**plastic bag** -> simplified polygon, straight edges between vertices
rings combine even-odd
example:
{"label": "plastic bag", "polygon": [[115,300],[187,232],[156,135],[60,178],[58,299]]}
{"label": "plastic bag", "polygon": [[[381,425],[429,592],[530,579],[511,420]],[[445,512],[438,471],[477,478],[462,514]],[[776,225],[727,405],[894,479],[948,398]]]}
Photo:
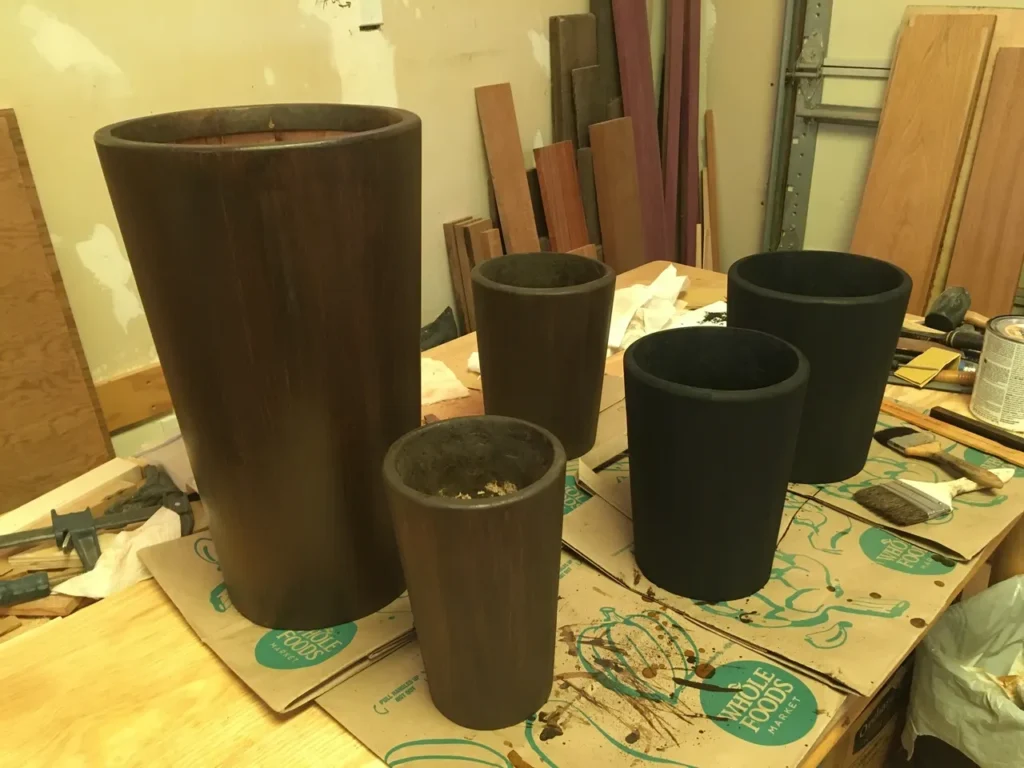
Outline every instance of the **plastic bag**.
{"label": "plastic bag", "polygon": [[1019,768],[1024,765],[1024,711],[1009,693],[1017,688],[1008,675],[1024,666],[1024,577],[1019,576],[993,586],[972,598],[950,608],[925,637],[916,654],[910,705],[902,739],[903,746],[911,756],[916,737],[931,735],[954,747],[983,768]]}

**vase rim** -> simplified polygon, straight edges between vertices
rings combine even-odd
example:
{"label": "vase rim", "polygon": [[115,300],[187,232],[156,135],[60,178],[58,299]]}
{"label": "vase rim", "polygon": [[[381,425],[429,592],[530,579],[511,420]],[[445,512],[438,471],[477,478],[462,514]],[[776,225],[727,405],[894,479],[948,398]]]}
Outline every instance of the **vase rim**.
{"label": "vase rim", "polygon": [[[564,448],[558,438],[548,430],[534,423],[513,417],[486,414],[447,419],[420,426],[397,439],[390,447],[385,455],[382,470],[385,483],[397,492],[421,506],[439,511],[498,510],[538,496],[563,474],[566,461]],[[534,482],[505,496],[491,496],[467,499],[425,493],[407,484],[398,471],[397,466],[398,455],[408,442],[432,431],[447,431],[470,422],[512,425],[526,428],[538,434],[552,446],[552,455],[550,464]]]}
{"label": "vase rim", "polygon": [[[102,127],[94,133],[96,145],[114,148],[207,154],[218,153],[293,151],[298,148],[318,148],[343,144],[355,144],[404,133],[419,128],[420,118],[412,112],[391,107],[335,103],[279,103],[205,108],[167,112],[128,119]],[[244,134],[305,132],[328,131],[335,135],[297,141],[270,141],[258,143],[230,144],[187,143],[197,139]]]}
{"label": "vase rim", "polygon": [[[472,281],[495,291],[526,296],[561,296],[595,292],[615,282],[616,276],[614,270],[604,262],[579,254],[551,252],[522,252],[502,255],[482,262],[474,267],[471,274]],[[558,263],[575,263],[588,268],[593,264],[599,273],[585,282],[564,286],[540,287],[519,286],[495,280],[486,273],[503,264],[526,259],[534,259],[554,265]]]}
{"label": "vase rim", "polygon": [[[806,386],[810,375],[810,362],[798,347],[775,335],[753,329],[711,326],[696,326],[668,329],[650,334],[639,339],[627,348],[624,358],[624,370],[648,386],[669,394],[697,399],[720,402],[748,402],[768,400],[785,395]],[[701,334],[718,334],[738,336],[761,337],[764,342],[783,346],[796,357],[796,367],[787,377],[766,386],[741,389],[726,389],[703,387],[675,382],[649,371],[638,362],[637,355],[646,346],[662,343],[667,340],[669,335],[694,335]]]}
{"label": "vase rim", "polygon": [[[860,306],[874,304],[885,304],[903,294],[909,295],[912,287],[912,279],[908,273],[899,266],[883,260],[864,255],[841,251],[815,250],[785,251],[781,250],[752,254],[737,260],[729,269],[730,278],[752,293],[765,297],[784,300],[799,304],[825,304],[831,306]],[[881,292],[849,296],[835,296],[804,294],[764,286],[754,282],[741,273],[744,266],[756,260],[771,260],[801,254],[811,258],[822,256],[844,258],[854,263],[876,263],[891,270],[899,279],[898,284]]]}

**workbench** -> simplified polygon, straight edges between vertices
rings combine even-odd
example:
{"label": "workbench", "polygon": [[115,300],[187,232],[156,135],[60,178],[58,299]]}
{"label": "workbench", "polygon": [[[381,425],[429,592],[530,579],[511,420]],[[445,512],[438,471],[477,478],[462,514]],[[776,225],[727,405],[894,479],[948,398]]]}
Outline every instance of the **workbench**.
{"label": "workbench", "polygon": [[[0,721],[4,724],[0,764],[24,766],[100,765],[313,766],[383,766],[381,762],[317,706],[311,705],[290,716],[276,716],[200,641],[156,583],[150,579],[98,603],[0,645]],[[802,764],[813,767],[837,743],[867,703],[866,698],[850,696]],[[726,276],[675,264],[691,281],[684,298],[691,308],[725,298]],[[460,378],[469,379],[465,363],[475,347],[474,333],[423,354],[445,362]],[[941,404],[963,410],[966,397],[891,387],[887,395],[914,407]],[[424,407],[424,412],[442,418],[483,412],[480,392],[472,389],[470,397]],[[618,287],[651,282],[668,264],[656,261],[622,275],[617,280]],[[956,594],[992,555],[1008,531],[1003,531],[963,572]],[[1009,576],[1024,546],[1024,533],[1015,530],[1011,550],[993,572]],[[621,354],[608,359],[607,371],[621,376]]]}

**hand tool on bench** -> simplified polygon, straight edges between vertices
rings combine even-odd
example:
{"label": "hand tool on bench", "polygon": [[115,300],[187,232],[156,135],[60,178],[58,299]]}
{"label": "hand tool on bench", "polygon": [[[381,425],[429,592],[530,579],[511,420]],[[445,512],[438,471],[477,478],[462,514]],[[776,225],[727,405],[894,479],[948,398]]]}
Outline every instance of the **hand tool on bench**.
{"label": "hand tool on bench", "polygon": [[[51,509],[52,525],[48,528],[36,529],[0,536],[0,549],[23,546],[52,539],[61,551],[68,552],[73,548],[78,555],[85,571],[93,569],[100,554],[97,531],[118,528],[147,521],[159,507],[167,507],[179,515],[183,536],[191,534],[194,522],[189,496],[177,488],[163,469],[152,466],[143,467],[144,482],[137,492],[130,497],[114,504],[102,516],[94,517],[90,509],[61,514]],[[0,582],[0,605],[8,605],[44,597],[49,594],[51,584],[47,574],[33,574]]]}
{"label": "hand tool on bench", "polygon": [[[954,480],[943,482],[928,482],[908,480],[896,480],[859,489],[853,495],[854,500],[894,524],[904,526],[922,523],[949,513],[953,508],[953,497],[979,489],[978,484],[965,476]],[[1015,471],[1012,466],[993,470],[1005,481],[1011,479]]]}
{"label": "hand tool on bench", "polygon": [[1024,436],[978,420],[960,414],[942,407],[937,406],[932,408],[929,413],[931,417],[959,428],[964,429],[1018,451],[1024,451]]}
{"label": "hand tool on bench", "polygon": [[963,459],[952,455],[943,450],[936,437],[930,432],[919,432],[908,427],[893,427],[875,433],[874,438],[880,443],[902,455],[912,458],[918,458],[936,464],[952,474],[958,474],[969,478],[983,488],[1001,488],[1004,483],[999,477],[987,470],[969,463]]}
{"label": "hand tool on bench", "polygon": [[962,287],[951,287],[943,291],[932,304],[924,320],[925,326],[944,332],[950,332],[959,328],[965,323],[983,331],[988,324],[989,318],[977,312],[970,310],[971,297],[968,291]]}
{"label": "hand tool on bench", "polygon": [[930,341],[958,350],[981,351],[985,337],[975,330],[961,326],[949,332],[933,331],[924,331],[904,328],[899,332],[902,338]]}

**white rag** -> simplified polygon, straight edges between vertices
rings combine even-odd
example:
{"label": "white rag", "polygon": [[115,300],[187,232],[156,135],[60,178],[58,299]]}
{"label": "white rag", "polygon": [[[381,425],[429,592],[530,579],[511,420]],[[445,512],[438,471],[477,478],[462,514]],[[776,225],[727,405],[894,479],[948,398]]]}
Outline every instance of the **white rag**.
{"label": "white rag", "polygon": [[428,405],[443,401],[467,397],[470,395],[470,391],[443,362],[429,358],[421,358],[421,405]]}

